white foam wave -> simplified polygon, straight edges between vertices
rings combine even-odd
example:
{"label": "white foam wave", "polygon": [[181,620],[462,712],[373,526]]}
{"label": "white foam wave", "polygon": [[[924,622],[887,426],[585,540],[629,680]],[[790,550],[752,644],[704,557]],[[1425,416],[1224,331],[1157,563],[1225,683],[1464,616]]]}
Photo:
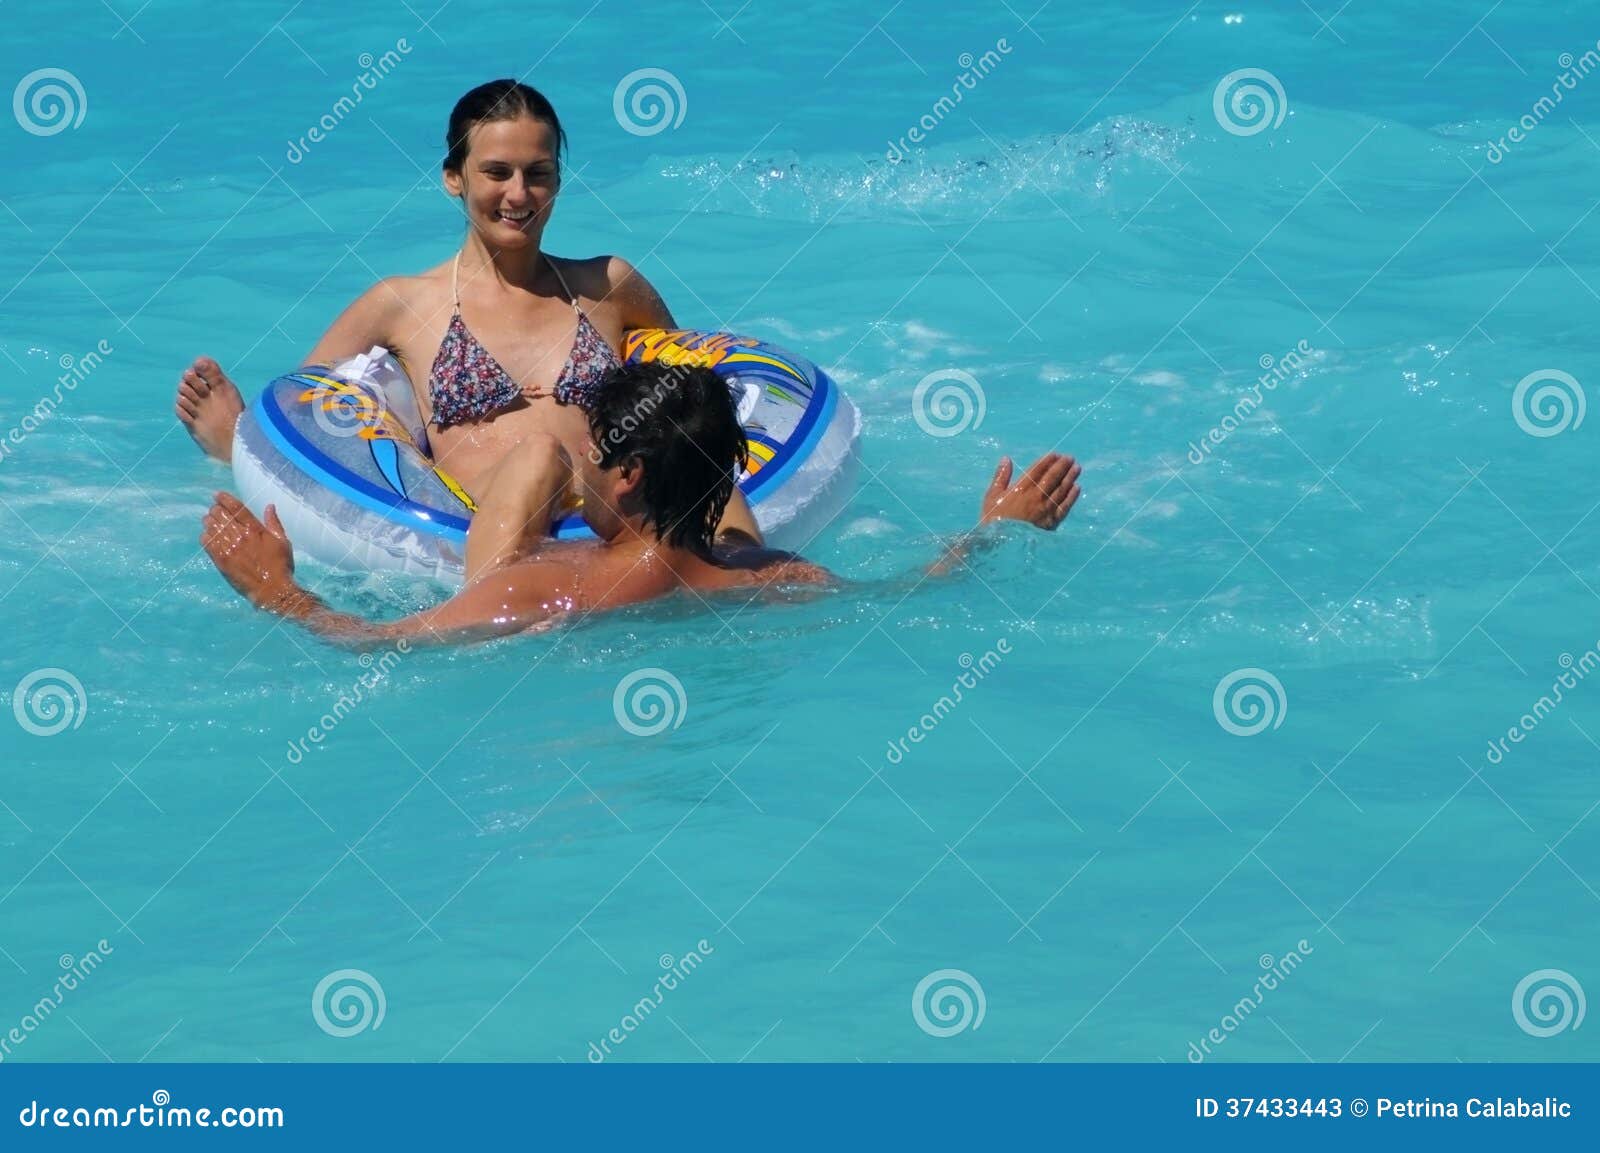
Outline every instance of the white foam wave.
{"label": "white foam wave", "polygon": [[1080,133],[1047,135],[994,142],[982,138],[913,152],[897,163],[878,155],[803,157],[788,152],[744,157],[713,155],[671,159],[658,170],[668,189],[681,189],[686,210],[816,220],[902,217],[953,220],[991,215],[1005,220],[1044,214],[1090,211],[1118,184],[1162,175],[1194,132],[1132,117],[1116,117]]}

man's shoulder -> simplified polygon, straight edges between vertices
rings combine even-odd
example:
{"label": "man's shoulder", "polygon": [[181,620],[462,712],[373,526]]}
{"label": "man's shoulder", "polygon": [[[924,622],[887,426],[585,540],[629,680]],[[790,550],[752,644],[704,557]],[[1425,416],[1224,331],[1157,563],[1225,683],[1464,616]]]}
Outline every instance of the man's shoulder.
{"label": "man's shoulder", "polygon": [[749,579],[737,583],[783,584],[810,584],[817,585],[837,583],[837,578],[826,569],[792,552],[753,545],[722,545],[716,550],[715,559],[723,569],[745,575]]}

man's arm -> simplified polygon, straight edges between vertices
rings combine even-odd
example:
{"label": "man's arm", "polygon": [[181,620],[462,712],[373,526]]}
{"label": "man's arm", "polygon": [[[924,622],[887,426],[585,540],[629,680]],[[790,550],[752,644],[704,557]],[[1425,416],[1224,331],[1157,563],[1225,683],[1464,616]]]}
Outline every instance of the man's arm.
{"label": "man's arm", "polygon": [[986,526],[1002,520],[1016,520],[1053,532],[1065,519],[1083,493],[1077,482],[1082,470],[1073,457],[1051,452],[1041,457],[1013,483],[1013,461],[1008,457],[1002,458],[982,499],[979,522],[976,528],[952,541],[937,561],[928,568],[928,575],[941,576],[964,563],[974,550],[994,543],[993,535],[983,533]]}
{"label": "man's arm", "polygon": [[359,648],[397,639],[445,643],[484,639],[519,632],[546,622],[574,607],[572,572],[563,565],[533,562],[504,567],[467,587],[443,604],[397,621],[382,623],[337,611],[294,581],[292,548],[273,507],[268,505],[265,525],[233,495],[219,492],[203,523],[201,543],[225,579],[257,608],[295,621],[332,643]]}

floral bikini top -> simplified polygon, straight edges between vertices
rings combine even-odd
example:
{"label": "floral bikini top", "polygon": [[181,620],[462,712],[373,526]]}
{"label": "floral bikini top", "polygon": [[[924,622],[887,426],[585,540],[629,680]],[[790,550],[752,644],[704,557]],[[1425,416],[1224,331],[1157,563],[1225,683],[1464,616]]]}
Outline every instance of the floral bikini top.
{"label": "floral bikini top", "polygon": [[[430,372],[428,388],[433,414],[431,423],[440,428],[478,420],[509,407],[522,396],[522,386],[507,373],[468,330],[459,311],[459,252],[451,269],[454,312]],[[586,315],[555,263],[545,258],[577,315],[577,328],[572,348],[552,391],[557,403],[589,407],[604,375],[620,363],[612,348]]]}

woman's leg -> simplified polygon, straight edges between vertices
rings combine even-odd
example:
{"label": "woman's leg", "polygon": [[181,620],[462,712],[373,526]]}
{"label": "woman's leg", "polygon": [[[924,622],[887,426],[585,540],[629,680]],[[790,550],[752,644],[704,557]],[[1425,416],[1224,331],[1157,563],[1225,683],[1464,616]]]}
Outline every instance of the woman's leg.
{"label": "woman's leg", "polygon": [[572,471],[570,456],[557,438],[547,433],[535,433],[523,438],[486,474],[475,497],[478,505],[467,536],[465,579],[469,584],[488,572],[535,551],[548,536],[571,491]]}

